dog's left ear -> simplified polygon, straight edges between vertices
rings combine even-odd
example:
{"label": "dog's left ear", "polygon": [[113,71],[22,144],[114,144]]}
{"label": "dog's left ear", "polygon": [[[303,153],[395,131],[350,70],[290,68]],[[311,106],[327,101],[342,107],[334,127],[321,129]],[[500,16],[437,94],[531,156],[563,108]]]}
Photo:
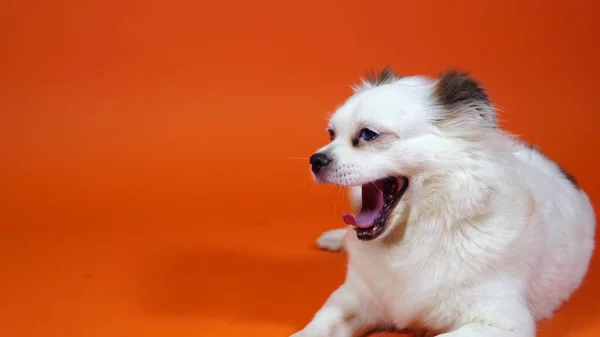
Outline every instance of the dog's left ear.
{"label": "dog's left ear", "polygon": [[497,127],[495,110],[490,101],[485,90],[479,84],[476,80],[472,78],[466,73],[452,70],[440,74],[435,85],[434,94],[435,103],[442,108],[442,113],[437,122],[440,124],[452,124],[462,122],[474,122],[485,127]]}
{"label": "dog's left ear", "polygon": [[387,66],[382,69],[378,70],[373,69],[367,72],[366,77],[361,78],[361,83],[357,85],[353,85],[352,88],[356,93],[364,89],[370,88],[391,83],[392,83],[401,78],[402,76],[396,73],[390,66]]}

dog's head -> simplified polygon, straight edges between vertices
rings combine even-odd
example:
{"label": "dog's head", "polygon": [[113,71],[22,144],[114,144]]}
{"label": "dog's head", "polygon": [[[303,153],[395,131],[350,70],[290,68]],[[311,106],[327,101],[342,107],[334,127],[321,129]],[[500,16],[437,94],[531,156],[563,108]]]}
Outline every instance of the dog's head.
{"label": "dog's head", "polygon": [[471,134],[496,127],[495,114],[484,90],[466,74],[452,71],[441,74],[437,79],[416,76],[404,77],[397,75],[390,69],[371,74],[358,86],[354,87],[355,94],[335,111],[327,128],[331,142],[310,157],[311,168],[317,182],[348,186],[362,186],[362,209],[357,215],[344,214],[344,221],[355,228],[359,239],[370,240],[381,236],[394,220],[393,214],[412,180],[422,180],[425,175],[449,169],[447,163],[451,162],[461,150],[461,145]]}

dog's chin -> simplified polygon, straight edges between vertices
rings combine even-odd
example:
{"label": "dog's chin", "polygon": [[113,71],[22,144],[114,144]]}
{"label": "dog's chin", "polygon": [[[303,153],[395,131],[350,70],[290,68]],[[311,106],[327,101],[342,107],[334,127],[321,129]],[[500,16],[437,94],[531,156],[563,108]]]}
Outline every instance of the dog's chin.
{"label": "dog's chin", "polygon": [[392,176],[362,184],[361,187],[362,203],[360,212],[356,215],[343,213],[343,218],[345,223],[353,227],[359,240],[368,241],[378,238],[385,232],[390,220],[392,213],[402,198],[409,185],[409,179],[403,176]]}

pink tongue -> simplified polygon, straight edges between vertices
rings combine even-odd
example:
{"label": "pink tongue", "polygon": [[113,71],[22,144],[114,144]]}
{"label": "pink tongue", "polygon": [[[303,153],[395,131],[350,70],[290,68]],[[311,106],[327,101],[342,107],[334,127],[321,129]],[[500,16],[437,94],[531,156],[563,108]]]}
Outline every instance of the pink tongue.
{"label": "pink tongue", "polygon": [[372,226],[374,221],[378,217],[379,213],[378,211],[362,212],[362,210],[356,218],[354,215],[346,213],[342,213],[342,216],[345,223],[359,228],[367,228]]}
{"label": "pink tongue", "polygon": [[343,213],[342,215],[345,223],[359,228],[368,228],[372,226],[375,220],[379,215],[384,205],[383,196],[381,189],[382,188],[381,184],[375,183],[370,183],[362,186],[362,206],[359,214],[355,216],[351,214]]}

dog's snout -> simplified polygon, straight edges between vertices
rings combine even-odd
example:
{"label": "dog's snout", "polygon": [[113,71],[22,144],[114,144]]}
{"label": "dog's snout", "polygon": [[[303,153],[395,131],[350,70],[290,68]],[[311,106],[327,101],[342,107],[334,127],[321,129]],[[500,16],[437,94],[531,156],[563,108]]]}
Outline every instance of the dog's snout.
{"label": "dog's snout", "polygon": [[310,162],[312,171],[316,174],[317,173],[324,167],[328,165],[331,161],[329,157],[326,154],[322,153],[316,153],[311,156],[309,160]]}

